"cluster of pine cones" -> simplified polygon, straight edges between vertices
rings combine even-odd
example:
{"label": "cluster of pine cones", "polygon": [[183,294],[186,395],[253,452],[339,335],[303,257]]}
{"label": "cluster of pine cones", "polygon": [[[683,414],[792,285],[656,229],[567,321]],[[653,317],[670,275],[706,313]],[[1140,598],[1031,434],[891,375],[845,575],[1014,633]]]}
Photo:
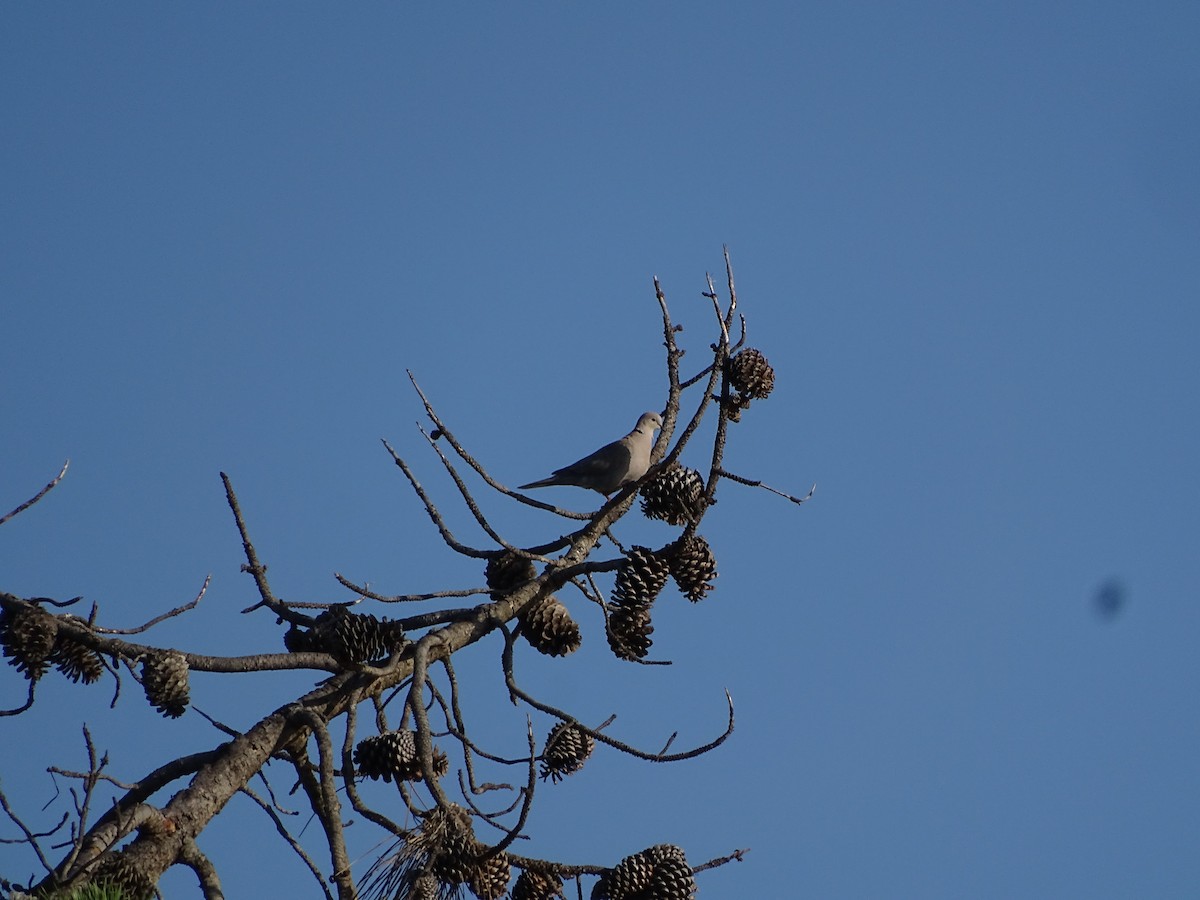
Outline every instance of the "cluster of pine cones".
{"label": "cluster of pine cones", "polygon": [[31,604],[23,608],[0,610],[0,646],[9,662],[32,681],[38,681],[51,665],[72,681],[90,684],[98,680],[105,668],[99,653],[58,629],[59,619],[36,604]]}
{"label": "cluster of pine cones", "polygon": [[625,858],[601,877],[592,891],[592,900],[691,900],[697,889],[691,868],[682,849],[674,845],[659,844]]}
{"label": "cluster of pine cones", "polygon": [[[547,595],[526,607],[519,617],[521,636],[540,653],[554,657],[570,655],[581,646],[582,636],[578,624],[573,620],[565,606],[553,595]],[[485,577],[493,600],[497,600],[536,576],[532,561],[508,550],[489,558],[485,571]]]}
{"label": "cluster of pine cones", "polygon": [[618,572],[609,611],[607,635],[610,647],[619,658],[633,660],[645,658],[652,643],[650,636],[653,631],[650,615],[652,605],[670,577],[685,596],[694,602],[701,600],[712,587],[711,580],[716,577],[716,560],[706,540],[700,535],[685,532],[680,538],[658,551],[636,545],[629,550]]}

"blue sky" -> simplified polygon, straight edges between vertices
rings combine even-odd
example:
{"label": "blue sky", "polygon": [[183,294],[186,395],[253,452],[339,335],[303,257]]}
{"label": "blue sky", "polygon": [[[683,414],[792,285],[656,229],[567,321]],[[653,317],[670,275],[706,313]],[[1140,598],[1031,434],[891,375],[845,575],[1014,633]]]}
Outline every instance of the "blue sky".
{"label": "blue sky", "polygon": [[[1194,897],[1200,880],[1200,728],[1196,716],[1200,580],[1196,334],[1200,333],[1200,8],[1190,3],[699,3],[626,5],[6,4],[0,10],[2,378],[0,382],[0,508],[15,507],[71,459],[70,475],[44,502],[0,529],[0,588],[26,596],[87,597],[110,625],[135,625],[213,585],[198,611],[158,628],[155,640],[204,653],[277,650],[281,632],[267,616],[237,616],[255,598],[216,473],[230,473],[278,594],[299,601],[347,600],[334,571],[390,594],[479,585],[482,572],[445,550],[378,441],[385,436],[415,465],[466,539],[481,544],[413,424],[423,417],[404,370],[411,369],[462,440],[507,484],[524,483],[622,433],[666,396],[652,275],[659,275],[695,365],[712,339],[703,283],[729,245],[751,338],[777,369],[777,390],[737,427],[726,462],[734,471],[815,499],[803,507],[728,484],[702,530],[719,556],[718,590],[696,608],[670,593],[657,604],[655,650],[672,668],[618,665],[577,597],[586,646],[568,660],[521,659],[518,669],[534,692],[645,746],[703,742],[722,728],[725,687],[737,702],[738,728],[727,746],[699,761],[657,768],[601,753],[585,771],[540,794],[524,853],[603,864],[662,840],[682,844],[693,863],[749,846],[747,861],[701,876],[701,897]],[[121,780],[221,739],[197,715],[164,723],[128,684],[114,713],[110,686],[81,689],[49,676],[34,714],[0,721],[0,784],[23,811],[34,814],[55,792],[44,766],[81,767],[84,719]],[[317,896],[310,878],[248,802],[203,835],[230,896]],[[495,686],[499,650],[493,641],[461,656],[470,716],[497,752],[519,752],[526,724]],[[195,677],[195,704],[241,728],[312,679]],[[488,497],[489,513],[515,540],[542,541],[564,526]],[[1116,579],[1127,601],[1111,621],[1094,614],[1093,596]],[[663,544],[671,530],[630,516],[625,541]],[[0,844],[0,874],[22,879],[34,862]],[[10,670],[0,706],[19,705],[25,689]],[[195,892],[190,876],[170,875],[168,896]],[[375,839],[361,827],[362,869]]]}

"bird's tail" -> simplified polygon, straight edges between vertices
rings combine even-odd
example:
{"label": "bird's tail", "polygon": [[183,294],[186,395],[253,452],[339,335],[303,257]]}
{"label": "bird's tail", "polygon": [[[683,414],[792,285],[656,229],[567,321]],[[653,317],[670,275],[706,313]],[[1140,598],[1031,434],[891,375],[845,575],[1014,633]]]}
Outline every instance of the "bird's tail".
{"label": "bird's tail", "polygon": [[541,480],[519,486],[518,490],[523,490],[557,485],[560,483],[554,476]]}

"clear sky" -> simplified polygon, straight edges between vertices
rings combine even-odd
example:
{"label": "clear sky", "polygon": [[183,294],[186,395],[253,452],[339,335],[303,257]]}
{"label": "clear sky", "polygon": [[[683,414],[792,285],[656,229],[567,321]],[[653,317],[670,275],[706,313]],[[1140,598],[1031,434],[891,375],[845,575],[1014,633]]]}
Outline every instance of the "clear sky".
{"label": "clear sky", "polygon": [[[671,668],[618,664],[579,597],[564,597],[585,626],[585,647],[567,660],[521,659],[518,671],[533,692],[596,723],[615,711],[614,735],[654,749],[675,729],[681,745],[704,742],[723,728],[725,687],[737,702],[738,728],[724,748],[699,761],[659,768],[601,751],[585,771],[540,794],[521,852],[602,864],[661,841],[682,844],[693,863],[749,846],[746,862],[700,876],[701,897],[1195,897],[1200,889],[1200,593],[1199,370],[1200,278],[1200,8],[1194,2],[683,4],[5,4],[0,7],[0,337],[0,508],[15,507],[71,459],[67,480],[41,504],[0,529],[0,590],[98,602],[103,623],[130,627],[193,597],[209,572],[213,583],[199,610],[159,627],[148,639],[211,654],[279,650],[281,631],[267,615],[238,616],[255,597],[217,473],[230,473],[277,592],[295,601],[347,600],[334,571],[390,594],[480,585],[481,569],[445,550],[378,439],[410,458],[466,540],[482,544],[413,424],[423,416],[404,372],[410,368],[458,434],[502,482],[525,483],[623,433],[666,396],[652,275],[659,275],[697,366],[711,338],[703,281],[729,245],[751,340],[776,367],[776,393],[751,409],[729,443],[728,468],[814,500],[799,509],[765,492],[725,485],[703,531],[719,557],[718,589],[695,608],[670,591],[658,602],[654,650]],[[83,768],[82,719],[122,780],[223,739],[197,715],[162,721],[128,679],[115,713],[110,682],[84,690],[48,675],[35,714],[0,720],[0,784],[35,825],[55,789],[44,767]],[[310,877],[251,803],[239,800],[201,840],[233,896],[318,896]],[[491,640],[461,656],[473,726],[493,752],[520,753],[525,721],[497,689],[499,643]],[[315,679],[194,677],[195,704],[241,728]],[[488,511],[514,540],[542,541],[565,527],[489,496]],[[632,515],[619,532],[627,542],[665,543],[672,530]],[[0,874],[24,879],[35,861],[0,844]],[[23,682],[5,666],[0,708],[24,701]],[[1098,616],[1094,598],[1115,584],[1123,601],[1116,616]],[[191,874],[173,873],[167,896],[196,896]],[[375,834],[358,825],[355,849],[368,866]]]}

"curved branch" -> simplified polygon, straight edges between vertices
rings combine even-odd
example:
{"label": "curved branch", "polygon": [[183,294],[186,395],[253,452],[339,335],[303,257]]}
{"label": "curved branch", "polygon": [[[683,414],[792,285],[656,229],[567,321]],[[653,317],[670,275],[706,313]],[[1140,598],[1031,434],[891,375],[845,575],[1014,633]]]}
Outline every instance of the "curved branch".
{"label": "curved branch", "polygon": [[[355,895],[350,874],[350,866],[341,819],[341,809],[336,790],[333,747],[324,720],[311,710],[297,704],[290,712],[294,720],[302,722],[310,729],[318,747],[319,779],[316,786],[315,795],[310,797],[314,810],[323,826],[329,846],[333,871],[331,878],[338,886],[339,896],[345,900],[354,900]],[[303,782],[307,771],[298,758],[294,762]]]}
{"label": "curved branch", "polygon": [[440,806],[448,807],[451,803],[444,791],[435,773],[432,748],[431,733],[427,712],[423,702],[424,691],[428,675],[429,650],[432,643],[438,640],[435,633],[424,636],[416,643],[412,657],[412,677],[407,702],[408,709],[412,712],[416,726],[415,733],[415,741],[422,768],[422,776],[432,795]]}
{"label": "curved branch", "polygon": [[32,679],[28,679],[27,699],[23,705],[19,707],[10,709],[0,709],[0,717],[19,715],[32,707],[35,698],[36,682]]}
{"label": "curved branch", "polygon": [[516,683],[513,668],[513,656],[512,649],[514,642],[510,633],[503,654],[503,667],[506,684],[511,694],[535,708],[577,728],[598,741],[637,758],[653,762],[674,762],[697,757],[718,747],[725,742],[734,730],[734,708],[730,691],[725,691],[729,710],[727,727],[723,733],[708,743],[683,752],[668,754],[664,752],[648,753],[584,725],[568,713],[537,700],[522,690]]}
{"label": "curved branch", "polygon": [[0,518],[0,526],[38,502],[60,483],[67,472],[70,462],[69,458],[64,463],[59,473],[34,496]]}
{"label": "curved branch", "polygon": [[161,622],[179,615],[196,607],[208,589],[212,577],[210,573],[205,579],[200,590],[194,599],[188,603],[174,608],[151,619],[142,625],[127,629],[121,629],[105,628],[89,623],[89,627],[101,634],[122,634],[127,635],[145,632]]}
{"label": "curved branch", "polygon": [[804,503],[814,495],[816,486],[815,482],[804,497],[797,497],[773,488],[759,480],[755,480],[740,476],[717,467],[714,471],[716,475],[746,486],[761,488],[784,498],[797,505]]}
{"label": "curved branch", "polygon": [[212,863],[201,851],[193,839],[189,838],[184,841],[179,858],[180,863],[192,869],[198,879],[204,900],[224,900],[224,894],[215,868]]}

